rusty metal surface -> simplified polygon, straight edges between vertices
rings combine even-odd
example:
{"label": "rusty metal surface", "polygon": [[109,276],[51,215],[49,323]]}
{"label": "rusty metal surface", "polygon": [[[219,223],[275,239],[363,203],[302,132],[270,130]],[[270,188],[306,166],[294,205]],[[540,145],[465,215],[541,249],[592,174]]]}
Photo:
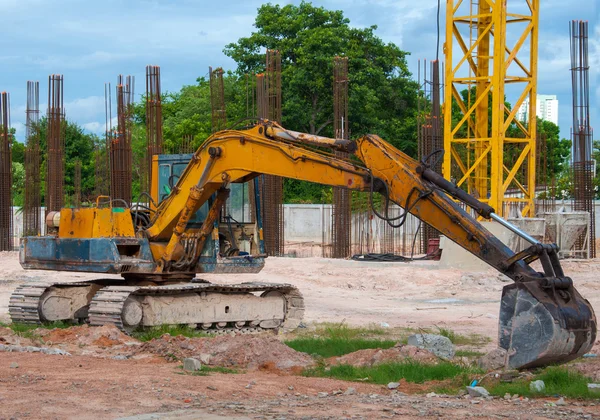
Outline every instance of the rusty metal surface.
{"label": "rusty metal surface", "polygon": [[119,75],[116,89],[117,103],[117,126],[115,130],[111,130],[110,141],[110,172],[111,198],[122,200],[129,204],[131,203],[132,169],[132,161],[131,132],[134,100],[134,87],[135,81],[132,76],[123,77]]}
{"label": "rusty metal surface", "polygon": [[149,191],[152,184],[151,174],[152,162],[152,155],[163,154],[163,130],[161,86],[160,71],[160,66],[146,66],[146,126],[147,144],[146,157],[143,161],[142,173],[145,175],[141,177],[141,191]]}
{"label": "rusty metal surface", "polygon": [[226,129],[227,125],[227,120],[224,93],[223,73],[224,73],[223,69],[219,67],[214,70],[209,66],[209,77],[211,112],[212,133]]}
{"label": "rusty metal surface", "polygon": [[595,211],[593,201],[595,194],[593,182],[595,160],[592,160],[593,131],[591,127],[589,105],[589,71],[590,67],[588,56],[588,21],[571,21],[570,25],[571,45],[570,44],[573,109],[572,137],[573,151],[573,178],[574,194],[573,209],[590,213],[591,225],[586,237],[582,237],[578,240],[580,249],[587,242],[589,246],[589,257],[593,259],[596,255],[595,238]]}
{"label": "rusty metal surface", "polygon": [[[351,226],[352,222],[351,203],[350,197],[352,193],[347,188],[333,187],[333,196],[331,218],[332,216],[331,243],[331,258],[346,258],[351,256]],[[337,139],[349,139],[348,103],[348,57],[335,57],[333,61],[333,75],[334,81],[333,98],[334,118],[333,116],[334,128],[334,137]],[[343,159],[348,158],[348,152],[335,151],[335,156]],[[323,247],[323,252],[328,248]]]}
{"label": "rusty metal surface", "polygon": [[60,211],[64,203],[64,173],[65,169],[64,152],[64,121],[65,117],[63,103],[64,105],[63,82],[64,80],[62,75],[50,75],[49,80],[48,103],[47,117],[48,121],[47,138],[47,164],[46,187],[46,212],[53,211]]}
{"label": "rusty metal surface", "polygon": [[[264,234],[264,241],[267,254],[274,256],[284,256],[284,231],[283,194],[283,178],[271,175],[262,175],[259,183],[260,187],[261,205]],[[266,57],[266,74],[256,74],[256,91],[257,117],[269,119],[281,123],[281,57],[279,51],[267,50]]]}
{"label": "rusty metal surface", "polygon": [[41,207],[40,174],[40,165],[41,161],[39,127],[39,82],[35,81],[27,81],[26,129],[25,170],[25,188],[23,214],[23,236],[35,236],[41,234]]}
{"label": "rusty metal surface", "polygon": [[12,251],[13,243],[12,194],[12,160],[11,149],[12,137],[10,133],[10,100],[7,92],[0,93],[0,251]]}
{"label": "rusty metal surface", "polygon": [[[442,86],[440,82],[439,61],[435,60],[430,62],[430,71],[428,77],[427,66],[427,61],[425,60],[423,66],[423,80],[422,87],[425,97],[418,101],[418,105],[419,109],[417,126],[418,134],[418,151],[419,159],[423,160],[438,150],[443,150],[444,145],[443,136],[443,124],[441,116],[441,110],[440,99]],[[429,239],[439,239],[439,232],[426,223],[422,223],[420,231],[421,233],[421,252],[426,254],[428,250]],[[442,154],[433,155],[429,163],[433,170],[441,174],[442,170]],[[421,81],[421,68],[419,63],[419,84]]]}

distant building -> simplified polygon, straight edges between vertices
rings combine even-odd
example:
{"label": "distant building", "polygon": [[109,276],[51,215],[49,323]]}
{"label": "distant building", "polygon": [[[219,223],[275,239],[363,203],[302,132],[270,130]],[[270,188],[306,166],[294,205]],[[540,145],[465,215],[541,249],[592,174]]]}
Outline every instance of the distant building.
{"label": "distant building", "polygon": [[[558,100],[556,95],[544,95],[538,94],[536,98],[536,113],[539,118],[543,120],[549,121],[557,125],[558,125]],[[517,119],[522,122],[529,120],[529,98],[526,98],[522,105],[519,108],[517,115]]]}

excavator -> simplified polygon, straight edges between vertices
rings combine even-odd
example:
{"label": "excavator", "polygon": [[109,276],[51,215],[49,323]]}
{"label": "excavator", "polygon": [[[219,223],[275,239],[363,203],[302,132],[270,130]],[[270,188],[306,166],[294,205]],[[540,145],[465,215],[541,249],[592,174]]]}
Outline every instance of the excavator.
{"label": "excavator", "polygon": [[[56,321],[87,322],[92,325],[113,324],[124,331],[166,324],[182,324],[215,333],[235,331],[242,333],[277,329],[290,332],[299,326],[304,312],[304,299],[294,285],[256,282],[215,284],[195,277],[202,273],[259,273],[265,262],[259,178],[263,174],[302,180],[369,193],[374,212],[392,226],[400,226],[409,213],[436,228],[439,232],[514,281],[502,290],[499,320],[498,345],[506,351],[506,367],[527,368],[570,361],[590,351],[596,337],[596,319],[591,304],[581,296],[561,267],[556,245],[542,243],[498,216],[493,208],[465,192],[430,168],[429,159],[418,162],[375,135],[366,135],[356,140],[335,139],[288,130],[273,121],[257,120],[253,126],[216,132],[191,155],[154,155],[149,205],[124,206],[120,200],[98,200],[95,208],[66,208],[46,214],[47,235],[23,238],[20,245],[20,264],[27,269],[121,274],[110,278],[72,283],[35,282],[18,287],[10,297],[9,310],[13,322],[40,323]],[[493,219],[530,243],[524,250],[515,253],[485,228],[477,219]],[[403,215],[392,217],[387,212],[391,202],[405,209]],[[375,193],[383,196],[385,205],[373,206]],[[531,264],[539,260],[539,272]]]}

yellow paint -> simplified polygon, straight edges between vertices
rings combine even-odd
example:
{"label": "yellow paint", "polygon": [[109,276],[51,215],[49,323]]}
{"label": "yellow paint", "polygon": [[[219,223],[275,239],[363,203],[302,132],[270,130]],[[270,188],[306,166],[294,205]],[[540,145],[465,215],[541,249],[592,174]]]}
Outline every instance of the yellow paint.
{"label": "yellow paint", "polygon": [[[444,104],[450,104],[454,99],[463,113],[457,124],[452,126],[452,108],[444,105],[444,148],[447,152],[444,157],[443,172],[446,179],[459,181],[466,187],[467,191],[482,201],[487,201],[502,217],[507,203],[525,203],[523,210],[525,216],[534,216],[536,146],[536,102],[539,0],[517,0],[469,2],[458,0],[447,0],[445,56],[446,55]],[[518,98],[511,111],[503,104],[506,83],[510,83]],[[528,97],[530,105],[528,122],[523,124],[515,120],[517,110]],[[505,161],[506,151],[518,147],[519,158],[513,163]],[[507,131],[511,125],[516,125],[520,131],[521,137],[513,138],[507,136]],[[526,10],[525,14],[507,13],[507,7]],[[507,31],[513,29],[515,42],[507,43]],[[462,90],[469,90],[467,107],[463,104]],[[521,196],[509,195],[509,190],[516,190]]]}
{"label": "yellow paint", "polygon": [[131,215],[129,209],[113,208],[83,208],[77,209],[63,208],[60,213],[59,238],[90,238],[123,237],[134,237],[135,235]]}
{"label": "yellow paint", "polygon": [[[154,155],[152,159],[152,163],[150,181],[150,194],[155,203],[159,203],[159,188],[158,184],[159,182],[159,178],[158,174],[159,172],[158,155]],[[155,206],[150,202],[150,208],[155,210]]]}

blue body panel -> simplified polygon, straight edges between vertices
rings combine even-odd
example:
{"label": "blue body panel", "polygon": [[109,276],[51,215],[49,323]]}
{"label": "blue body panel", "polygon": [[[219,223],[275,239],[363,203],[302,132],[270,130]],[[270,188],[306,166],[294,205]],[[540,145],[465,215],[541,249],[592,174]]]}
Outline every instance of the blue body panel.
{"label": "blue body panel", "polygon": [[[113,274],[134,274],[153,273],[156,268],[148,240],[144,238],[126,238],[122,237],[106,238],[93,238],[61,239],[54,236],[26,237],[21,239],[20,252],[20,264],[27,269],[90,272]],[[264,241],[258,238],[257,243],[261,256],[246,255],[230,257],[220,257],[219,240],[215,239],[206,241],[196,268],[196,273],[257,273],[264,267]],[[192,158],[192,154],[158,155],[159,168],[158,172],[159,202],[170,193],[170,184],[176,184],[178,178]],[[188,228],[200,228],[208,213],[212,200],[208,200],[188,222]],[[254,187],[255,216],[258,229],[262,229],[258,180],[254,179]],[[218,220],[214,225],[218,229]],[[243,206],[243,202],[237,205]]]}

